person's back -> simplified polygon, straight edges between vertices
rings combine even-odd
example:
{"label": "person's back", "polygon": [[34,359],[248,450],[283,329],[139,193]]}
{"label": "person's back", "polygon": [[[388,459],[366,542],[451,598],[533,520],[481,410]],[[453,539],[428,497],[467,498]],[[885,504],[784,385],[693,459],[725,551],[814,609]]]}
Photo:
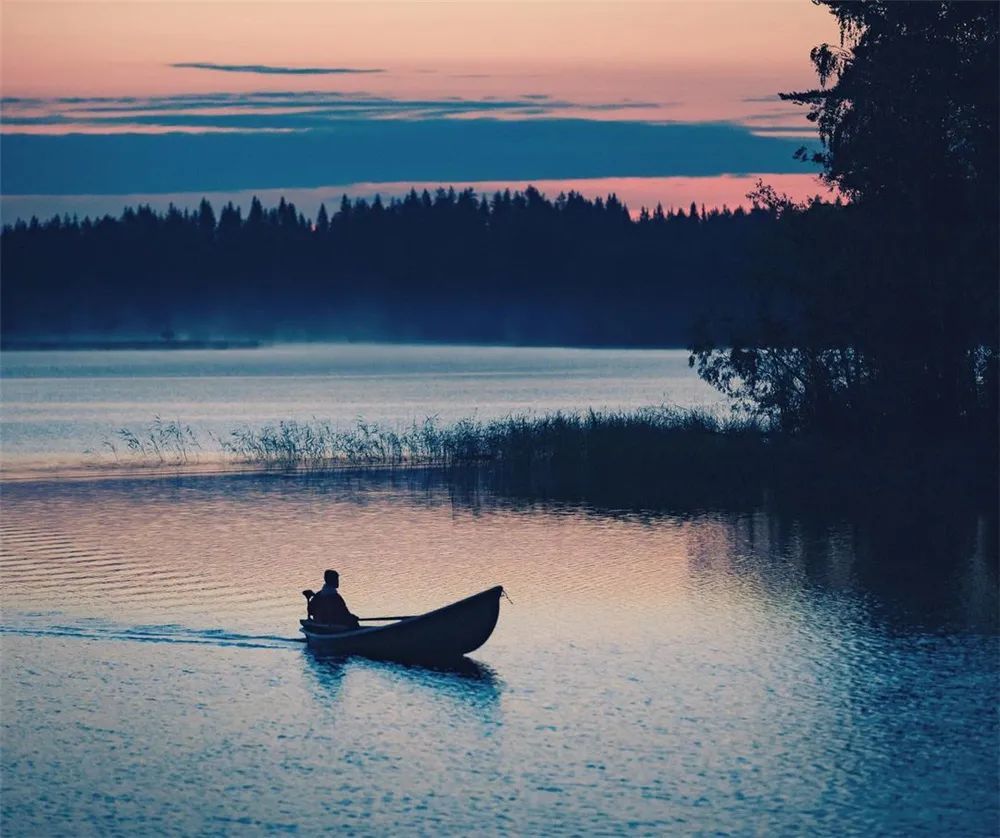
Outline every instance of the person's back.
{"label": "person's back", "polygon": [[324,575],[324,587],[310,599],[308,607],[309,617],[317,623],[355,627],[359,625],[358,618],[349,611],[344,600],[337,590],[339,586],[339,576],[336,571],[327,570]]}

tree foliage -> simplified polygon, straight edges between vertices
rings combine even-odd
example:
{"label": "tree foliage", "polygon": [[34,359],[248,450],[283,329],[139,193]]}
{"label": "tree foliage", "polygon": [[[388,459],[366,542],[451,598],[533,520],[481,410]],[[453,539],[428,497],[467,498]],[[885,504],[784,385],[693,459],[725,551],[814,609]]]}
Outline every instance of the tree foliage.
{"label": "tree foliage", "polygon": [[706,379],[786,429],[850,434],[906,430],[930,433],[976,429],[994,434],[997,408],[998,115],[997,3],[887,2],[846,2],[822,0],[841,24],[841,44],[817,46],[811,53],[821,86],[782,96],[806,107],[823,143],[820,152],[799,154],[824,164],[824,178],[849,200],[842,209],[815,204],[796,206],[764,189],[756,196],[780,215],[780,232],[766,244],[757,265],[763,284],[782,305],[766,307],[755,331],[736,336],[729,347],[710,342],[696,346],[692,360]]}

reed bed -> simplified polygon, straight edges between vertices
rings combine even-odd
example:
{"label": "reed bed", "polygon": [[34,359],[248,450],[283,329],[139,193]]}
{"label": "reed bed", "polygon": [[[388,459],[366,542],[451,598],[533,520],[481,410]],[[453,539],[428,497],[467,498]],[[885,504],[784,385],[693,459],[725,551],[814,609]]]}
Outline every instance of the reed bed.
{"label": "reed bed", "polygon": [[433,417],[403,428],[360,420],[346,429],[324,420],[285,421],[258,427],[240,427],[204,447],[190,427],[158,418],[141,430],[120,429],[104,445],[119,465],[179,465],[208,460],[267,470],[314,473],[346,468],[399,469],[429,467],[442,470],[456,492],[486,491],[505,498],[581,503],[604,508],[750,511],[775,500],[789,507],[828,511],[899,497],[911,508],[936,509],[943,495],[966,507],[996,493],[996,471],[985,465],[981,453],[967,445],[944,445],[933,451],[918,451],[906,444],[873,448],[826,438],[810,438],[777,433],[751,418],[661,406],[628,411],[596,411],[514,415],[490,420],[465,419],[445,425]]}
{"label": "reed bed", "polygon": [[238,462],[268,468],[314,472],[346,467],[376,468],[435,467],[445,471],[454,487],[473,485],[505,496],[578,502],[614,507],[737,505],[751,507],[761,502],[767,475],[774,463],[773,441],[765,428],[751,419],[724,416],[703,410],[685,410],[665,406],[626,411],[596,411],[514,415],[490,420],[465,419],[445,425],[432,418],[401,429],[362,421],[344,431],[327,422],[282,422],[262,427],[237,429],[219,443],[226,456]]}
{"label": "reed bed", "polygon": [[445,425],[433,417],[401,428],[359,419],[352,427],[341,428],[326,420],[283,421],[258,427],[242,426],[221,437],[209,434],[213,445],[205,447],[189,426],[156,418],[143,429],[120,428],[101,446],[117,460],[148,465],[192,463],[213,449],[227,461],[270,468],[319,470],[347,466],[432,466],[449,468],[477,464],[508,466],[561,463],[611,464],[625,461],[646,462],[703,455],[706,446],[730,446],[736,441],[761,441],[765,436],[763,428],[751,420],[720,416],[705,410],[684,410],[664,406],[628,411],[594,411],[512,415],[490,420],[464,419]]}
{"label": "reed bed", "polygon": [[445,426],[430,418],[402,429],[359,420],[354,427],[342,431],[326,421],[285,421],[257,428],[245,427],[233,430],[227,438],[217,440],[224,454],[238,462],[286,468],[320,469],[339,466],[391,466],[424,465],[448,467],[482,464],[505,465],[560,462],[601,462],[662,456],[668,447],[678,453],[711,440],[762,439],[762,429],[752,421],[723,418],[708,412],[659,407],[631,411],[594,411],[540,415],[514,415],[492,420],[463,419]]}
{"label": "reed bed", "polygon": [[[101,448],[117,462],[127,461],[158,465],[179,465],[197,461],[202,448],[197,436],[190,426],[181,424],[179,420],[167,421],[156,415],[149,425],[138,431],[127,428],[120,428],[112,436],[104,438]],[[83,453],[96,454],[92,449]]]}

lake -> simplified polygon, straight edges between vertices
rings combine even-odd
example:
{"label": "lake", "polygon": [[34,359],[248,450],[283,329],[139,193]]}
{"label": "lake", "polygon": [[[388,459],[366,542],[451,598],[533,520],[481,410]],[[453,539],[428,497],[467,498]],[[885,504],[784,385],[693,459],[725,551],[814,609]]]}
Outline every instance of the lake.
{"label": "lake", "polygon": [[[486,480],[415,470],[317,475],[247,474],[5,480],[0,524],[2,765],[0,824],[5,834],[232,835],[342,831],[357,834],[784,834],[995,835],[999,815],[997,528],[995,510],[942,508],[940,516],[919,515],[898,502],[860,516],[781,508],[619,508],[509,495]],[[352,379],[347,359],[330,372],[331,348],[266,350],[266,355],[132,355],[43,353],[4,359],[4,398],[54,406],[20,421],[16,455],[71,455],[87,427],[145,421],[153,405],[206,424],[286,418],[298,409],[351,420],[360,404],[374,418],[397,422],[428,409],[445,417],[515,410],[711,399],[687,373],[680,354],[500,350],[388,349],[382,370],[372,367],[378,348],[366,347]],[[439,669],[317,657],[295,641],[305,588],[317,588],[325,567],[338,568],[347,604],[359,615],[421,612],[499,583],[508,591],[494,637],[461,667]],[[341,413],[335,393],[356,394]]]}
{"label": "lake", "polygon": [[353,426],[358,418],[403,427],[436,415],[442,423],[469,417],[488,419],[515,413],[630,408],[667,403],[683,407],[718,407],[721,399],[688,366],[686,350],[608,350],[365,344],[291,344],[244,350],[82,351],[11,351],[0,354],[3,395],[0,426],[3,466],[7,471],[98,463],[111,459],[106,443],[120,427],[141,430],[157,416],[191,426],[204,446],[203,459],[218,450],[209,436],[224,437],[240,425],[255,427],[284,420],[329,420],[341,427]]}

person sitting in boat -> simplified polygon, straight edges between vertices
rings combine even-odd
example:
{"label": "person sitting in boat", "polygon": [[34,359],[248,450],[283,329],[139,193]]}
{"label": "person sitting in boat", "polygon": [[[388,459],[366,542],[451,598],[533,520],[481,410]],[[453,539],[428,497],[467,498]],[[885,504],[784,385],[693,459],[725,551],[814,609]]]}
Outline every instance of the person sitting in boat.
{"label": "person sitting in boat", "polygon": [[334,570],[326,570],[324,574],[324,587],[309,599],[307,610],[309,618],[318,623],[345,626],[355,628],[359,627],[359,619],[349,611],[344,600],[338,591],[339,583],[339,573]]}

